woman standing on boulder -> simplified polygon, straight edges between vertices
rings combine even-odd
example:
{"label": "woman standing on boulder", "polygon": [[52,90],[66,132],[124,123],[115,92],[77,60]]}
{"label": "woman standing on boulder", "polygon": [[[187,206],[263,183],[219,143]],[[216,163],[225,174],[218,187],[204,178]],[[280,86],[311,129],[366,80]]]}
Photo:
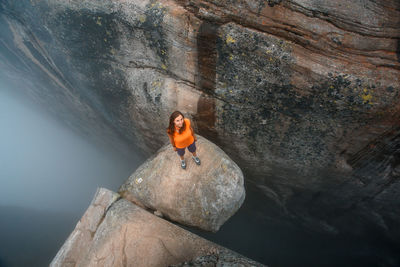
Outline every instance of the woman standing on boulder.
{"label": "woman standing on boulder", "polygon": [[174,111],[171,115],[169,121],[169,126],[167,129],[167,133],[169,137],[171,143],[174,149],[180,157],[181,161],[181,167],[186,170],[186,164],[184,158],[185,150],[187,146],[189,151],[193,154],[192,157],[196,164],[200,166],[200,160],[196,154],[196,147],[195,142],[197,139],[191,126],[190,120],[184,117],[182,113],[178,111]]}

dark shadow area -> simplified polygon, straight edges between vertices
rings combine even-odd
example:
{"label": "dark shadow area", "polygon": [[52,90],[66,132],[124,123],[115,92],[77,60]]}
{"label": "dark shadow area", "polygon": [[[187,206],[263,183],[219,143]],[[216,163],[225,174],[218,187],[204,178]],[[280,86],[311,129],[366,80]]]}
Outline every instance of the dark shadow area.
{"label": "dark shadow area", "polygon": [[271,208],[264,204],[269,201],[254,184],[246,183],[246,199],[239,211],[226,222],[216,234],[183,226],[186,229],[220,245],[224,246],[245,256],[271,267],[314,266],[347,266],[351,267],[382,266],[400,266],[399,247],[394,246],[380,235],[372,233],[364,238],[354,235],[345,234],[339,235],[333,235],[314,233],[294,224],[279,219],[275,220],[268,216]]}
{"label": "dark shadow area", "polygon": [[216,70],[217,54],[216,48],[217,42],[217,34],[219,26],[210,22],[204,21],[201,25],[197,37],[198,64],[198,73],[196,85],[197,85],[199,89],[210,94],[214,93],[215,87]]}
{"label": "dark shadow area", "polygon": [[198,102],[197,107],[197,113],[194,119],[199,133],[214,142],[217,140],[217,133],[214,127],[216,118],[215,117],[215,100],[211,97],[214,93],[215,88],[216,70],[217,52],[216,50],[218,25],[205,21],[204,21],[200,27],[197,37],[198,65],[196,80],[196,87],[203,93]]}
{"label": "dark shadow area", "polygon": [[15,206],[0,206],[0,212],[1,216],[0,225],[0,266],[9,267],[29,266],[36,267],[48,266],[51,261],[57,252],[74,228],[82,214],[78,214],[59,212],[45,211]]}
{"label": "dark shadow area", "polygon": [[[400,36],[399,36],[397,40],[397,50],[396,48],[397,61],[400,62]],[[396,0],[398,1],[393,2],[397,4],[396,9],[398,11],[400,11],[400,1]],[[400,29],[400,18],[397,18],[398,23],[397,24],[397,28]],[[397,33],[400,35],[400,31]]]}

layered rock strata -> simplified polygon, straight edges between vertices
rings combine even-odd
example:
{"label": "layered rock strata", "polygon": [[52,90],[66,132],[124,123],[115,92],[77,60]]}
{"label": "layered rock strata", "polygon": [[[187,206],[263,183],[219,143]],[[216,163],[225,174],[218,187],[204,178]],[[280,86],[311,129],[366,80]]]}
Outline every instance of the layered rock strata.
{"label": "layered rock strata", "polygon": [[52,1],[5,0],[0,3],[1,51],[1,75],[10,78],[24,76],[27,85],[33,80],[38,86],[29,86],[31,95],[44,102],[74,127],[105,140],[113,129],[123,138],[135,144],[149,156],[167,141],[164,129],[171,111],[179,109],[193,119],[196,130],[222,148],[281,211],[282,215],[304,223],[312,228],[330,232],[353,231],[351,226],[355,220],[361,232],[366,233],[372,227],[393,240],[398,240],[399,233],[395,226],[400,222],[399,216],[394,212],[399,206],[399,161],[400,19],[400,3],[396,0],[381,1],[365,0],[358,1],[246,0],[222,1],[206,0],[114,1]]}

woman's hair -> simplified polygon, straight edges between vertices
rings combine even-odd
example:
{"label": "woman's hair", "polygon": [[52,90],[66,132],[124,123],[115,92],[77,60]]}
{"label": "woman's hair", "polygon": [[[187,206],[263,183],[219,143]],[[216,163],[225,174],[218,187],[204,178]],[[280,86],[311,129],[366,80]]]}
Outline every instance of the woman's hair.
{"label": "woman's hair", "polygon": [[[183,118],[183,119],[185,118],[183,114],[179,111],[174,111],[171,115],[169,121],[169,125],[167,129],[167,133],[172,136],[175,130],[175,126],[174,121],[180,114]],[[180,133],[185,130],[186,124],[184,120],[183,125],[179,130],[179,134]]]}

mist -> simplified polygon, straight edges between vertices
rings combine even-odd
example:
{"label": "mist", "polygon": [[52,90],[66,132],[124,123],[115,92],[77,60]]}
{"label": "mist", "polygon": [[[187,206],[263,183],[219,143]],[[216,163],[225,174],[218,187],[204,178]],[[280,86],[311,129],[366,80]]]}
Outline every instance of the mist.
{"label": "mist", "polygon": [[[124,182],[143,160],[137,155],[133,153],[128,157],[117,152],[111,147],[100,147],[81,136],[51,115],[46,109],[35,102],[21,92],[21,88],[13,88],[13,85],[0,81],[0,213],[0,266],[42,266],[49,263],[85,211],[98,187],[104,187],[114,191]],[[30,249],[24,251],[25,246]]]}

